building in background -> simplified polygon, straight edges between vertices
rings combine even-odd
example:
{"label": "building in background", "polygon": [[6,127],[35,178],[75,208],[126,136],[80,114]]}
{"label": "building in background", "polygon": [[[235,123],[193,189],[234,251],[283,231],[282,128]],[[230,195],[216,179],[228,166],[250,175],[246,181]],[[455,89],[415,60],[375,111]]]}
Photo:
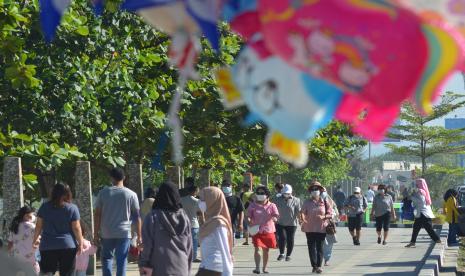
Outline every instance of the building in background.
{"label": "building in background", "polygon": [[[445,128],[448,129],[461,129],[465,128],[465,118],[446,118],[445,121]],[[457,154],[457,165],[463,168],[465,168],[465,155],[463,154]],[[465,145],[465,141],[459,143],[462,145]]]}

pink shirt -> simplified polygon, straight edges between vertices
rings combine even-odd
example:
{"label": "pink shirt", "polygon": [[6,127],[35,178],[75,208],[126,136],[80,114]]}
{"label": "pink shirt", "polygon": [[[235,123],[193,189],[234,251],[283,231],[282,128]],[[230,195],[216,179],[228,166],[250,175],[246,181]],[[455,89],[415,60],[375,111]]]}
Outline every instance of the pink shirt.
{"label": "pink shirt", "polygon": [[88,266],[89,258],[89,256],[95,254],[97,250],[97,247],[93,246],[88,240],[84,239],[83,240],[83,250],[80,255],[76,255],[76,261],[75,270],[78,271],[86,271]]}
{"label": "pink shirt", "polygon": [[326,208],[324,201],[320,198],[317,202],[312,199],[307,199],[304,203],[302,209],[302,213],[304,216],[306,222],[302,224],[302,231],[307,232],[326,233],[326,228],[328,221],[327,219],[322,219],[318,216],[326,215],[326,218],[331,218],[333,211],[330,204],[326,204]]}
{"label": "pink shirt", "polygon": [[248,216],[251,220],[251,225],[255,225],[259,224],[260,225],[259,229],[259,233],[275,233],[275,224],[273,220],[273,217],[279,218],[279,213],[277,208],[274,203],[269,202],[265,205],[258,204],[253,202],[249,205],[248,210]]}

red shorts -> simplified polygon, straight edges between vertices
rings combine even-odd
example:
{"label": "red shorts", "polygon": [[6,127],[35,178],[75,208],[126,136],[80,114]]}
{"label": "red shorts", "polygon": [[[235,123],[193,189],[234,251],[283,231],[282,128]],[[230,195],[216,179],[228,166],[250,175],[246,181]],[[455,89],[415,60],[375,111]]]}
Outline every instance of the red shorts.
{"label": "red shorts", "polygon": [[270,248],[272,249],[277,248],[276,238],[274,233],[259,233],[252,237],[252,239],[254,247],[263,248]]}

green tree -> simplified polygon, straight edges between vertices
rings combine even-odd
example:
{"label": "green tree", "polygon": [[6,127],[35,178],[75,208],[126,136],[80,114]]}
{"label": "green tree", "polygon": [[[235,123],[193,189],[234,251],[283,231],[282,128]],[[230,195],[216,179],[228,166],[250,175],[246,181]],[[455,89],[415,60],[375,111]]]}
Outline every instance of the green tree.
{"label": "green tree", "polygon": [[408,103],[403,106],[400,117],[402,124],[394,126],[400,133],[390,133],[388,137],[399,139],[405,142],[411,143],[411,145],[404,145],[400,146],[392,144],[386,145],[391,149],[393,153],[403,155],[418,157],[422,164],[422,175],[425,174],[427,167],[427,161],[432,157],[439,154],[455,154],[464,153],[465,149],[463,142],[465,139],[464,129],[447,129],[443,126],[431,125],[432,121],[442,118],[453,111],[464,106],[465,102],[464,96],[448,92],[442,96],[441,101],[438,105],[434,106],[431,114],[424,116],[418,113],[414,107]]}

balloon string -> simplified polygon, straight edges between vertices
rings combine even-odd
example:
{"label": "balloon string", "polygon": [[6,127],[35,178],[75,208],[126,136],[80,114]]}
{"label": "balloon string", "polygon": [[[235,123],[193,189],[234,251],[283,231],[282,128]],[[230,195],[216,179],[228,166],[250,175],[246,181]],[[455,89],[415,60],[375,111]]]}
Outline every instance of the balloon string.
{"label": "balloon string", "polygon": [[183,161],[183,157],[182,150],[183,146],[182,125],[181,120],[179,116],[180,106],[183,92],[185,88],[187,80],[186,74],[180,74],[177,88],[173,99],[170,105],[168,116],[168,126],[172,129],[173,133],[172,140],[172,158],[176,165],[180,165]]}

